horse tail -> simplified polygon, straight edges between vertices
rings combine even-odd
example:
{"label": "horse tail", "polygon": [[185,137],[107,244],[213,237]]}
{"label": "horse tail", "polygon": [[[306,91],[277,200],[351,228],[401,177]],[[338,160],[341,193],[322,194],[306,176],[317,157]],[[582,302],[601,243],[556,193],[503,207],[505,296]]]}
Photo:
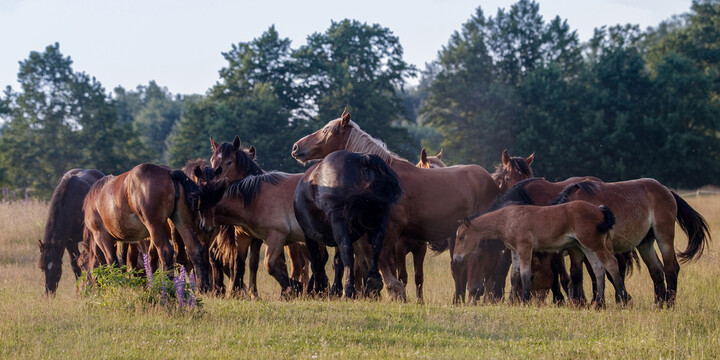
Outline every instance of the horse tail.
{"label": "horse tail", "polygon": [[699,258],[702,254],[707,243],[711,238],[709,228],[705,218],[694,209],[676,193],[671,191],[677,205],[677,214],[676,218],[680,228],[684,231],[688,238],[688,244],[685,250],[677,254],[681,263],[685,263],[691,260]]}
{"label": "horse tail", "polygon": [[428,242],[428,247],[437,255],[445,251],[449,248],[449,242],[447,241],[440,241],[436,242]]}
{"label": "horse tail", "polygon": [[610,209],[604,205],[600,205],[599,208],[603,214],[603,222],[597,225],[597,230],[601,233],[607,233],[612,227],[616,222],[614,215]]}
{"label": "horse tail", "polygon": [[631,250],[626,252],[620,253],[615,254],[619,261],[624,262],[626,267],[626,276],[629,277],[633,272],[636,266],[639,267],[640,263],[636,248]]}
{"label": "horse tail", "polygon": [[563,190],[550,205],[554,205],[566,203],[570,201],[570,197],[577,191],[583,191],[591,195],[595,194],[598,188],[598,184],[594,182],[590,181],[584,181],[569,185],[563,189]]}
{"label": "horse tail", "polygon": [[173,184],[175,188],[175,200],[173,214],[174,214],[177,208],[177,203],[179,199],[179,186],[182,186],[184,191],[184,197],[186,204],[190,207],[191,211],[196,211],[198,208],[198,200],[195,196],[199,190],[199,186],[194,182],[181,170],[173,170],[170,174]]}

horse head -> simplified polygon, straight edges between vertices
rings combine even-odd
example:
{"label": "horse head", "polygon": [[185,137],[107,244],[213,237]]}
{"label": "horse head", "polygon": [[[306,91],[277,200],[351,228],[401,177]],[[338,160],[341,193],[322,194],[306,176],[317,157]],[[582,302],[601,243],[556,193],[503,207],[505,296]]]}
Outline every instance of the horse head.
{"label": "horse head", "polygon": [[236,135],[232,143],[226,142],[219,144],[211,137],[210,141],[213,152],[210,162],[210,164],[214,170],[221,166],[223,167],[223,176],[231,181],[239,180],[249,175],[257,175],[263,172],[256,162],[256,149],[252,146],[248,149],[242,149],[239,137]]}
{"label": "horse head", "polygon": [[533,177],[533,173],[530,166],[534,159],[534,153],[526,158],[518,157],[511,157],[505,149],[502,154],[502,163],[497,166],[495,172],[491,175],[502,191],[506,191],[514,185],[523,180]]}
{"label": "horse head", "polygon": [[45,276],[45,294],[53,294],[57,289],[62,273],[62,256],[64,252],[64,248],[60,243],[49,241],[43,242],[39,239],[40,257],[38,263],[38,268],[44,272]]}
{"label": "horse head", "polygon": [[295,142],[292,148],[292,156],[299,162],[303,164],[311,160],[322,159],[333,151],[345,149],[348,139],[353,127],[348,111],[345,109],[340,118],[332,120],[320,129],[306,136]]}
{"label": "horse head", "polygon": [[193,174],[198,180],[198,189],[190,194],[192,209],[193,212],[197,211],[199,215],[200,228],[204,231],[209,233],[214,231],[216,227],[215,222],[215,207],[222,198],[227,186],[227,179],[221,176],[224,167],[220,166],[212,172],[207,172],[207,168],[202,168],[198,166],[194,169]]}

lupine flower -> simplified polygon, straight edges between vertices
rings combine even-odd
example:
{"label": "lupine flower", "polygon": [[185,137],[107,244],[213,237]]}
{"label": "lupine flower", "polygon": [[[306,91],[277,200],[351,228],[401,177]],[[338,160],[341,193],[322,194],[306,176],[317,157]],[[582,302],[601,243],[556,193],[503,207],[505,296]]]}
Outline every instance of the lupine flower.
{"label": "lupine flower", "polygon": [[153,281],[153,275],[151,269],[149,258],[149,257],[147,253],[142,253],[143,259],[143,264],[147,279],[148,279],[148,287],[149,289],[152,285]]}
{"label": "lupine flower", "polygon": [[176,296],[180,307],[185,306],[184,292],[185,294],[184,277],[185,272],[183,266],[180,266],[180,273],[174,279],[174,283],[176,292]]}

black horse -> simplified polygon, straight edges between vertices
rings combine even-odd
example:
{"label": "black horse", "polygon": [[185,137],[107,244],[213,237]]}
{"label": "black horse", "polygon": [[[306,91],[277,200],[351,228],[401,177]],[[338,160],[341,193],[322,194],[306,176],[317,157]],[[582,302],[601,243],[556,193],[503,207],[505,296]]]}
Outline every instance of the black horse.
{"label": "black horse", "polygon": [[[391,206],[399,199],[402,193],[398,177],[392,169],[378,156],[344,151],[335,151],[307,170],[299,182],[294,195],[294,209],[298,222],[305,234],[307,247],[310,257],[315,291],[320,293],[326,290],[328,282],[324,267],[327,258],[323,258],[319,244],[337,247],[340,256],[336,258],[336,272],[343,269],[345,279],[344,296],[350,298],[355,297],[354,255],[352,244],[365,234],[372,247],[372,257],[365,281],[366,291],[378,295],[383,286],[382,278],[378,270],[378,259],[382,246]],[[342,286],[342,281],[338,275],[332,287],[338,291]]]}
{"label": "black horse", "polygon": [[82,208],[84,199],[93,183],[105,176],[102,172],[92,169],[72,169],[64,174],[54,191],[49,207],[48,216],[44,232],[43,239],[39,242],[40,254],[38,265],[45,275],[45,294],[53,294],[56,290],[62,274],[62,257],[66,248],[69,254],[71,266],[77,279],[81,274],[81,269],[78,263],[79,251],[78,244],[83,240],[84,217]]}

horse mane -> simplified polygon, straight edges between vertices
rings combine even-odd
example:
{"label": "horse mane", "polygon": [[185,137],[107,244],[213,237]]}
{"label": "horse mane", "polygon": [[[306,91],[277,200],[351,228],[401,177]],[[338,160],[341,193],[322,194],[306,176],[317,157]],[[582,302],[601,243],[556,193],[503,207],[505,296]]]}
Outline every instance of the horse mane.
{"label": "horse mane", "polygon": [[[510,158],[510,167],[519,170],[523,174],[528,176],[531,178],[533,177],[533,173],[531,167],[527,163],[524,158],[516,156]],[[504,177],[508,173],[502,163],[496,164],[495,171],[491,175],[492,178],[496,183]]]}
{"label": "horse mane", "polygon": [[254,160],[248,155],[244,149],[240,148],[236,151],[232,143],[228,142],[225,142],[220,145],[219,150],[220,155],[221,154],[222,158],[226,158],[230,156],[234,153],[235,155],[236,167],[239,169],[246,169],[246,174],[251,175],[260,175],[264,172]]}
{"label": "horse mane", "polygon": [[[184,197],[186,204],[190,207],[191,211],[197,210],[197,200],[192,194],[196,194],[199,192],[200,188],[193,180],[189,178],[187,174],[181,170],[172,170],[169,175],[174,183],[179,183],[183,186],[184,192]],[[177,200],[179,195],[177,192],[177,188],[176,186],[175,202],[175,206],[177,206]]]}
{"label": "horse mane", "polygon": [[[390,151],[385,143],[378,139],[374,138],[364,131],[354,122],[350,119],[349,123],[351,128],[345,148],[346,151],[370,154],[378,156],[387,163],[391,165],[394,160],[409,162],[409,161]],[[339,120],[331,129],[332,133],[336,133],[340,125]]]}
{"label": "horse mane", "polygon": [[565,203],[569,201],[569,197],[574,193],[579,190],[583,191],[589,194],[595,194],[598,188],[598,184],[595,182],[589,181],[581,182],[569,185],[563,189],[563,190],[550,205],[556,205]]}
{"label": "horse mane", "polygon": [[84,202],[83,207],[83,211],[87,211],[89,209],[86,209],[87,199],[92,198],[98,196],[98,193],[103,186],[109,181],[115,177],[114,175],[106,175],[100,179],[95,182],[89,189]]}
{"label": "horse mane", "polygon": [[263,183],[268,183],[276,186],[279,182],[287,177],[286,173],[274,171],[269,172],[256,175],[250,175],[240,180],[235,181],[226,188],[224,195],[225,198],[232,197],[242,197],[244,206],[247,207],[251,204],[255,197],[260,191]]}

